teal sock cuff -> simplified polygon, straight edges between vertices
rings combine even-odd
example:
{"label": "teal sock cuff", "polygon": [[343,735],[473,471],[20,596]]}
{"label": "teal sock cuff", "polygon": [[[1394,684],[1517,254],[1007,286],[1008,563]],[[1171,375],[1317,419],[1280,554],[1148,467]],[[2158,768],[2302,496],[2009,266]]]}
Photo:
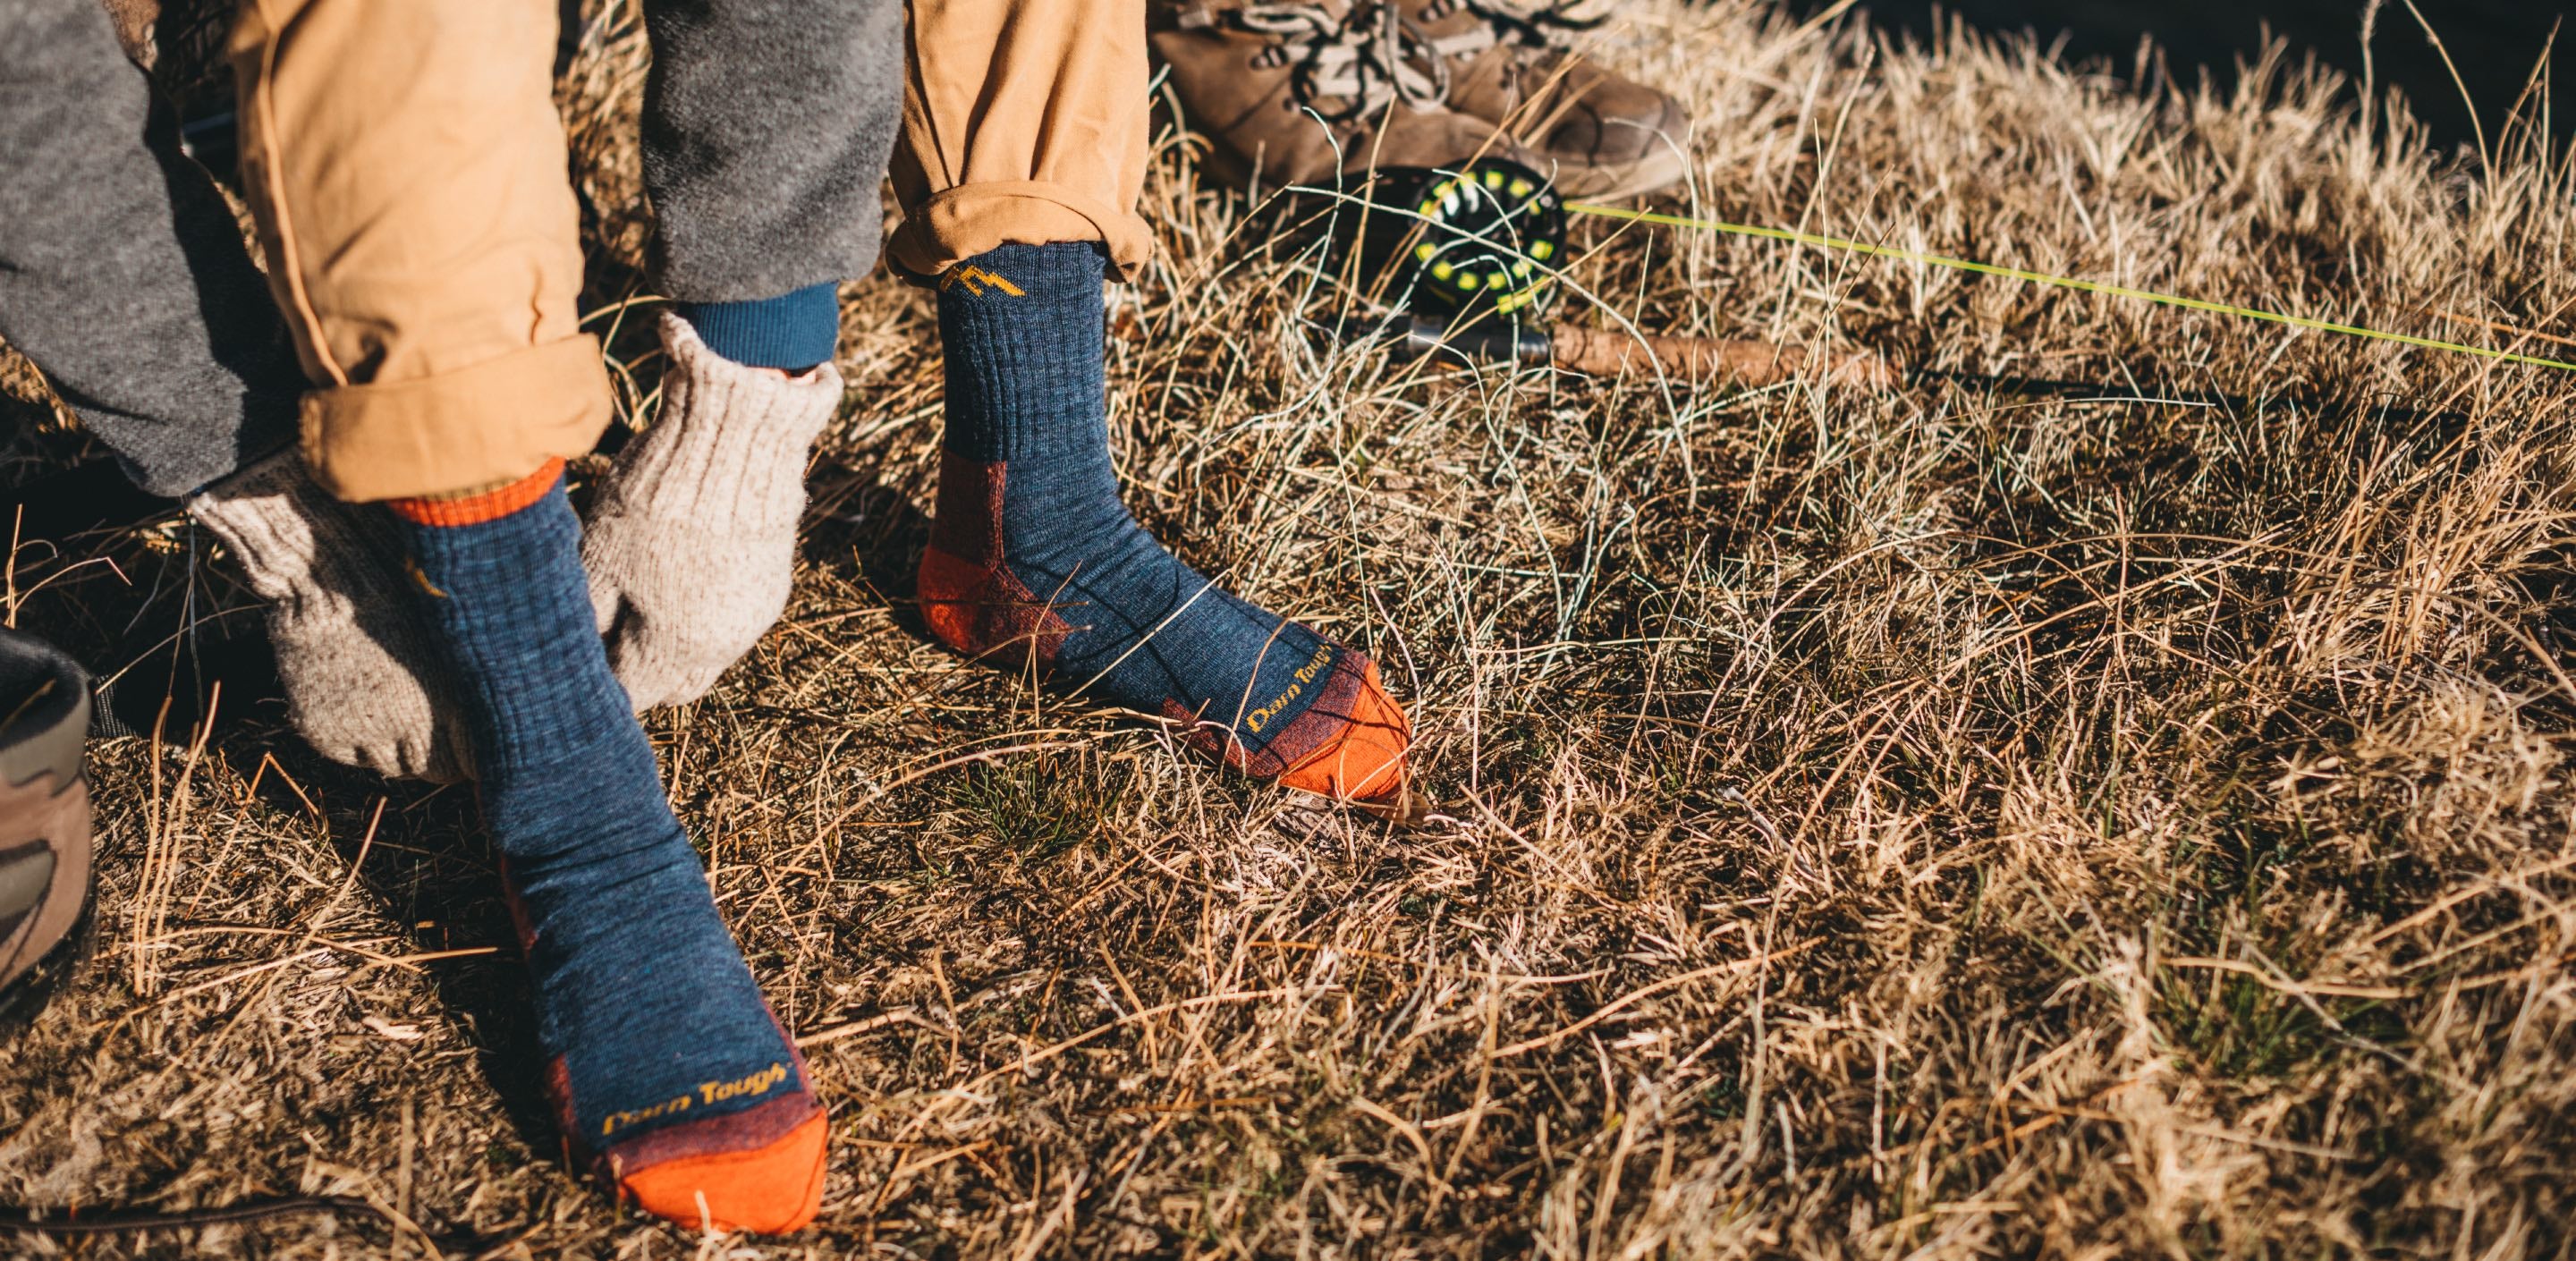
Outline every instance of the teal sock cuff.
{"label": "teal sock cuff", "polygon": [[740,302],[680,303],[677,309],[712,351],[738,364],[800,373],[832,359],[838,342],[839,318],[836,285],[824,282],[771,298]]}

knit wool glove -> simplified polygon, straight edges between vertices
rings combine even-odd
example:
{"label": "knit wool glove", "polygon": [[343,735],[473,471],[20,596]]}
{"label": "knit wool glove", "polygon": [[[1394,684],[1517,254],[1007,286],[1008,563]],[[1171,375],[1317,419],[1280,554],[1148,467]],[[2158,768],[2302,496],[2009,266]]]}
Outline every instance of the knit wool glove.
{"label": "knit wool glove", "polygon": [[379,508],[342,503],[312,481],[297,451],[290,449],[258,461],[186,500],[187,511],[216,535],[242,566],[254,591],[269,602],[267,624],[294,727],[318,752],[336,761],[393,776],[452,782],[467,777],[471,764],[460,712],[451,699],[438,646],[411,615],[410,595],[401,587],[406,562],[393,520]]}
{"label": "knit wool glove", "polygon": [[637,711],[696,700],[777,621],[790,594],[797,526],[806,503],[804,473],[812,444],[836,413],[844,382],[830,363],[792,381],[774,370],[741,366],[709,350],[686,320],[666,312],[659,328],[671,361],[663,379],[663,403],[654,424],[627,444],[603,480],[584,532],[582,554],[597,619],[615,673]]}

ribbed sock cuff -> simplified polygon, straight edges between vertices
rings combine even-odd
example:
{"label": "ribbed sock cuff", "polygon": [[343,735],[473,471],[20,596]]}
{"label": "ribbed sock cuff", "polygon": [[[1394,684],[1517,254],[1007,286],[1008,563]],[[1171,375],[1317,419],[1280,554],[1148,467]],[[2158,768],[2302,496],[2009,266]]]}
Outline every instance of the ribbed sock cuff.
{"label": "ribbed sock cuff", "polygon": [[946,388],[946,446],[957,454],[983,463],[1103,449],[1105,410],[1105,255],[1096,242],[1005,245],[960,263],[941,276],[938,303]]}
{"label": "ribbed sock cuff", "polygon": [[550,459],[525,478],[498,488],[455,499],[400,499],[385,501],[395,514],[417,526],[451,528],[483,524],[516,514],[544,497],[564,477],[565,461],[559,457]]}
{"label": "ribbed sock cuff", "polygon": [[779,296],[755,301],[678,304],[678,314],[694,328],[702,341],[719,355],[740,364],[800,373],[832,359],[837,345],[839,320],[836,285],[824,282]]}

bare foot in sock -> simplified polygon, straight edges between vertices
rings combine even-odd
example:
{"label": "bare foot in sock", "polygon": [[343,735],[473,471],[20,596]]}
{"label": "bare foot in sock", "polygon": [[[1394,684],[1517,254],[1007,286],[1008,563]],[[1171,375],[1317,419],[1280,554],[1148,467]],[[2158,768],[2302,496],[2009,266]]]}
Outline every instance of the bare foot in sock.
{"label": "bare foot in sock", "polygon": [[943,286],[939,304],[948,380],[947,426],[938,509],[918,588],[926,621],[943,641],[970,654],[1034,660],[1057,682],[1079,693],[1176,721],[1200,750],[1248,773],[1340,799],[1385,803],[1404,797],[1410,728],[1366,655],[1236,598],[1173,557],[1139,526],[1122,503],[1106,443],[1100,252],[1090,244],[1000,247],[960,267],[982,279]]}
{"label": "bare foot in sock", "polygon": [[828,1130],[801,1056],[773,1016],[714,904],[700,860],[667,802],[653,751],[609,669],[588,610],[575,522],[556,463],[509,489],[455,501],[396,500],[425,618],[457,681],[481,773],[476,789],[527,949],[548,1088],[573,1149],[645,1209],[681,1225],[780,1233],[800,1228],[818,1211]]}

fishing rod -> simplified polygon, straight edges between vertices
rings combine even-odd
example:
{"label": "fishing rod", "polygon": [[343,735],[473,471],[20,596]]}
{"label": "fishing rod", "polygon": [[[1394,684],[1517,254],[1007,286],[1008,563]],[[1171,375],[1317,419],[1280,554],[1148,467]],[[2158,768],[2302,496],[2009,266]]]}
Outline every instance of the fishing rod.
{"label": "fishing rod", "polygon": [[[1780,241],[2526,365],[2576,372],[2576,363],[2519,353],[1810,233],[1561,200],[1543,175],[1507,158],[1481,157],[1451,168],[1382,168],[1357,193],[1357,210],[1336,210],[1335,227],[1373,305],[1391,314],[1366,336],[1409,356],[1442,355],[1474,362],[1548,366],[1602,377],[1647,371],[1678,380],[1760,387],[1815,370],[1856,383],[1947,382],[2033,395],[2111,395],[2125,387],[1916,366],[1901,369],[1875,354],[1752,341],[1591,329],[1541,318],[1560,284],[1569,216],[1581,215]],[[2166,401],[2248,408],[2257,401],[2230,394],[2198,393]]]}
{"label": "fishing rod", "polygon": [[1593,204],[1567,204],[1570,213],[1695,230],[1775,240],[2176,307],[2509,362],[2576,372],[2576,362],[2358,326],[2252,307],[2229,304],[1817,234]]}
{"label": "fishing rod", "polygon": [[[1758,341],[1625,333],[1560,325],[1550,328],[1485,321],[1453,326],[1416,315],[1392,315],[1362,336],[1385,347],[1402,360],[1447,360],[1467,367],[1508,363],[1604,377],[1661,370],[1675,379],[1753,389],[1771,386],[1816,366],[1815,352]],[[1874,384],[1946,384],[2016,396],[2056,398],[2071,403],[2142,403],[2217,409],[2231,415],[2252,415],[2267,406],[2295,407],[2323,417],[2369,415],[2398,426],[2455,428],[2468,418],[2458,411],[2434,412],[2388,404],[2362,405],[2305,391],[2256,397],[2218,390],[2159,388],[2151,395],[2114,383],[1916,366],[1897,370],[1866,354],[1828,353],[1822,360],[1830,376]]]}

